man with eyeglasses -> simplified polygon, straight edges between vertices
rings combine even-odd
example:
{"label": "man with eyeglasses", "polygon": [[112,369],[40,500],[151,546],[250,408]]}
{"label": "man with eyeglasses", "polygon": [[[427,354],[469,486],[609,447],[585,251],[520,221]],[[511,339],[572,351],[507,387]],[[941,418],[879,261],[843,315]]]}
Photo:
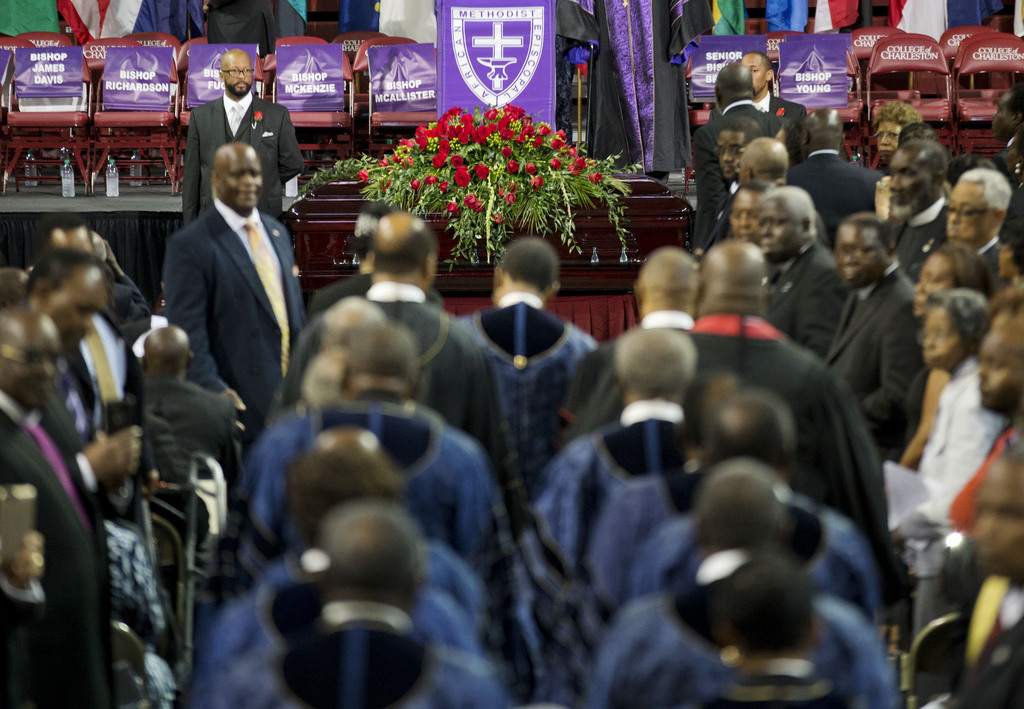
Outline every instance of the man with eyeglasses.
{"label": "man with eyeglasses", "polygon": [[282,185],[302,171],[303,161],[289,112],[285,107],[257,97],[252,94],[253,72],[252,60],[244,50],[234,49],[226,52],[221,59],[221,76],[225,90],[223,96],[193,110],[188,131],[182,187],[183,221],[188,224],[213,203],[211,176],[216,150],[226,143],[237,142],[249,144],[256,150],[262,167],[263,186],[258,205],[259,213],[276,218],[282,211]]}
{"label": "man with eyeglasses", "polygon": [[964,173],[952,190],[947,218],[947,236],[950,242],[962,244],[976,250],[985,260],[996,283],[1003,283],[999,278],[998,232],[1005,218],[1012,194],[1012,190],[1006,178],[996,170],[984,168],[975,168]]}
{"label": "man with eyeglasses", "polygon": [[834,242],[836,231],[841,221],[848,216],[857,212],[874,210],[875,186],[881,177],[880,173],[849,162],[840,156],[844,135],[843,123],[837,111],[829,107],[813,110],[806,120],[807,136],[806,150],[807,158],[804,162],[793,166],[788,170],[786,184],[805,189],[813,201],[816,209],[824,221],[826,233],[819,237],[830,247]]}
{"label": "man with eyeglasses", "polygon": [[718,160],[722,176],[728,187],[728,193],[722,205],[717,212],[706,234],[695,233],[695,244],[705,251],[715,244],[728,238],[729,224],[729,214],[731,210],[733,198],[739,186],[739,165],[747,147],[754,139],[763,137],[763,129],[754,119],[744,116],[727,119],[723,129],[719,134],[715,154]]}

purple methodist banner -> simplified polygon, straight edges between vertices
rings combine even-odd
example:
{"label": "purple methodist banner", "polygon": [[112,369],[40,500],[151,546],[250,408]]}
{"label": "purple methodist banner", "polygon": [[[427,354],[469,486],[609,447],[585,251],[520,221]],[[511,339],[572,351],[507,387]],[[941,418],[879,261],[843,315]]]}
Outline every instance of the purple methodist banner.
{"label": "purple methodist banner", "polygon": [[103,106],[105,110],[140,111],[168,111],[170,104],[170,79],[173,62],[173,49],[169,47],[146,46],[142,47],[108,47],[106,55],[103,76]]}
{"label": "purple methodist banner", "polygon": [[690,55],[691,69],[691,94],[693,98],[714,98],[714,87],[719,72],[726,64],[739,62],[744,54],[751,51],[765,52],[767,45],[767,35],[705,35],[700,37],[700,43]]}
{"label": "purple methodist banner", "polygon": [[[254,67],[256,66],[258,44],[206,44],[190,45],[189,58],[187,104],[189,109],[202,105],[222,96],[225,90],[220,75],[220,58],[227,51],[233,49],[241,49],[249,55]],[[252,81],[253,92],[257,84],[254,77],[249,77]]]}
{"label": "purple methodist banner", "polygon": [[292,111],[344,111],[346,107],[344,92],[344,47],[339,44],[307,45],[282,46],[277,49],[277,88],[276,101]]}
{"label": "purple methodist banner", "polygon": [[433,44],[408,44],[373,47],[367,51],[373,111],[403,112],[434,111],[438,107],[435,94],[436,82],[435,50]]}
{"label": "purple methodist banner", "polygon": [[792,35],[779,45],[779,74],[780,94],[782,98],[800,103],[809,109],[835,107],[845,107],[847,103],[847,54],[852,48],[850,34],[817,34],[813,35]]}
{"label": "purple methodist banner", "polygon": [[15,79],[16,93],[19,98],[65,98],[82,96],[83,66],[83,58],[82,47],[16,48],[15,53]]}
{"label": "purple methodist banner", "polygon": [[440,81],[437,111],[439,115],[454,107],[470,110],[514,104],[537,116],[541,121],[552,123],[555,111],[554,0],[486,0],[440,0],[438,15],[438,76]]}

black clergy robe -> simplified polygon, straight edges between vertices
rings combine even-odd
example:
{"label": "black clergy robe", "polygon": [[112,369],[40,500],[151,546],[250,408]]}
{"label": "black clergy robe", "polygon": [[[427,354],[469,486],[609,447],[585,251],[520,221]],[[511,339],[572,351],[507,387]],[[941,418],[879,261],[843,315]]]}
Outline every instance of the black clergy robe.
{"label": "black clergy robe", "polygon": [[897,257],[900,263],[900,267],[912,282],[916,282],[925,262],[930,254],[946,242],[947,207],[943,206],[936,218],[930,222],[916,226],[910,226],[906,221],[900,226],[897,236]]}
{"label": "black clergy robe", "polygon": [[709,0],[561,0],[558,5],[559,34],[569,38],[598,43],[596,53],[592,56],[588,140],[592,157],[603,158],[618,155],[618,164],[639,163],[645,172],[666,172],[679,169],[690,163],[689,133],[684,64],[671,63],[699,34],[712,28],[714,23]]}

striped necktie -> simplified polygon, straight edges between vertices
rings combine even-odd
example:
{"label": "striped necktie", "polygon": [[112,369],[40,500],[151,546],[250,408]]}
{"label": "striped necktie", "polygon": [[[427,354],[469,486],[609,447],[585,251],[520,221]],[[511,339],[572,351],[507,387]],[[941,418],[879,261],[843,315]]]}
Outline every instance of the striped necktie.
{"label": "striped necktie", "polygon": [[254,220],[250,219],[245,222],[245,229],[257,272],[266,292],[281,332],[281,365],[282,377],[287,373],[290,351],[290,332],[286,307],[281,278],[279,277],[271,256]]}

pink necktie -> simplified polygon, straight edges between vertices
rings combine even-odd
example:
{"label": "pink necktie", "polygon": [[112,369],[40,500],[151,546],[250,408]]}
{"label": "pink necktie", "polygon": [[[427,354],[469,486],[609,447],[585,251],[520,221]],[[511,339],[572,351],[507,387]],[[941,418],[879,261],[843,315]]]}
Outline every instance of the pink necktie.
{"label": "pink necktie", "polygon": [[84,526],[90,533],[94,533],[94,528],[80,495],[73,481],[62,457],[54,442],[45,431],[39,423],[31,425],[27,424],[22,425],[23,430],[34,440],[55,472],[77,512]]}

